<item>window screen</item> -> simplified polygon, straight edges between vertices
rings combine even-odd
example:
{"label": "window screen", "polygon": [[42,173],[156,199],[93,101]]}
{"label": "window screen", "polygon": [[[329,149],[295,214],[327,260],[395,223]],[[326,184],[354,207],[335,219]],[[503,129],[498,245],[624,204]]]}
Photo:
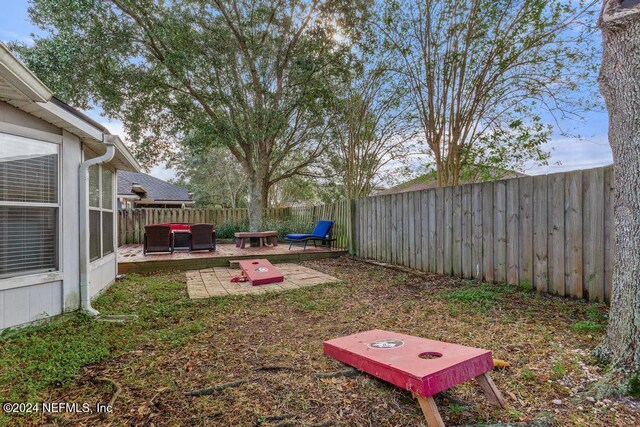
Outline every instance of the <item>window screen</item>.
{"label": "window screen", "polygon": [[100,211],[90,210],[89,213],[89,239],[90,237],[89,250],[90,260],[93,261],[101,257],[100,244]]}
{"label": "window screen", "polygon": [[0,133],[0,278],[57,270],[58,221],[58,145]]}
{"label": "window screen", "polygon": [[102,230],[103,248],[103,256],[108,254],[113,253],[114,249],[113,234],[113,213],[104,211],[102,214],[103,216],[103,226]]}
{"label": "window screen", "polygon": [[0,206],[0,278],[15,276],[19,273],[26,272],[30,273],[52,271],[57,269],[57,208],[23,207],[14,207]]}
{"label": "window screen", "polygon": [[100,185],[99,174],[99,165],[94,165],[89,168],[89,206],[99,208],[100,204],[100,190],[99,183]]}
{"label": "window screen", "polygon": [[105,168],[102,168],[102,209],[109,209],[109,210],[113,208],[113,173],[109,170]]}
{"label": "window screen", "polygon": [[114,173],[102,165],[97,165],[90,168],[89,172],[90,218],[90,260],[93,261],[114,252],[114,247],[113,230],[114,232],[113,191],[114,187],[113,182]]}
{"label": "window screen", "polygon": [[11,202],[40,203],[49,203],[58,204],[58,145],[4,134],[0,134],[0,201]]}

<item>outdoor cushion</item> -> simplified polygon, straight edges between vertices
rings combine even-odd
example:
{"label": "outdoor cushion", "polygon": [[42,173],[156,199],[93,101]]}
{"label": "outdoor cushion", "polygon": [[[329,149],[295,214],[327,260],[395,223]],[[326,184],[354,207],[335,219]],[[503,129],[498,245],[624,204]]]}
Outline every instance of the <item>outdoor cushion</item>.
{"label": "outdoor cushion", "polygon": [[285,239],[292,240],[298,240],[318,238],[319,239],[326,239],[333,225],[333,221],[325,220],[320,220],[317,224],[312,232],[307,234],[297,233],[292,233],[285,236]]}
{"label": "outdoor cushion", "polygon": [[174,223],[170,224],[169,224],[171,228],[172,231],[180,230],[181,232],[182,230],[189,231],[190,229],[190,224]]}
{"label": "outdoor cushion", "polygon": [[325,220],[319,220],[316,226],[312,232],[310,234],[313,236],[321,237],[325,238],[329,233],[334,223],[333,221]]}
{"label": "outdoor cushion", "polygon": [[314,236],[310,234],[306,234],[292,233],[294,234],[289,234],[285,236],[286,239],[297,240],[313,237],[323,237],[321,236]]}
{"label": "outdoor cushion", "polygon": [[171,231],[181,230],[185,230],[189,232],[191,224],[187,223],[164,223],[162,224],[152,224],[154,225],[158,225],[169,226],[171,229]]}

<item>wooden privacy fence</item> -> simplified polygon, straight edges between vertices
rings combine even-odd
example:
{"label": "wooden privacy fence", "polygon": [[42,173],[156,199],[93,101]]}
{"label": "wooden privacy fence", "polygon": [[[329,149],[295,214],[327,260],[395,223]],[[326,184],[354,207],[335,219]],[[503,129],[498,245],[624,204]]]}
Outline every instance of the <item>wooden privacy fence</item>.
{"label": "wooden privacy fence", "polygon": [[[172,223],[211,223],[215,225],[219,225],[226,222],[230,222],[236,225],[248,220],[248,211],[244,209],[192,209],[138,208],[136,209],[122,209],[118,211],[118,227],[119,245],[126,244],[138,244],[143,242],[144,226],[149,224]],[[284,219],[288,217],[288,208],[273,208],[267,210],[265,217],[275,219]]]}
{"label": "wooden privacy fence", "polygon": [[365,198],[356,201],[355,224],[355,253],[362,257],[405,266],[421,270],[483,280],[528,285],[540,291],[601,301],[609,299],[611,288],[614,244],[613,217],[613,171],[610,167],[513,179]]}
{"label": "wooden privacy fence", "polygon": [[[123,209],[118,211],[118,227],[119,245],[126,244],[139,244],[143,242],[144,226],[148,224],[171,223],[211,223],[217,226],[226,222],[230,222],[236,225],[248,220],[248,211],[244,209],[188,209],[138,208],[140,209]],[[265,218],[274,220],[293,221],[292,226],[299,226],[305,229],[293,230],[302,233],[309,232],[318,220],[323,219],[333,220],[335,223],[333,232],[337,247],[346,247],[351,239],[351,202],[346,199],[329,204],[316,206],[285,208],[271,208],[266,211]]]}

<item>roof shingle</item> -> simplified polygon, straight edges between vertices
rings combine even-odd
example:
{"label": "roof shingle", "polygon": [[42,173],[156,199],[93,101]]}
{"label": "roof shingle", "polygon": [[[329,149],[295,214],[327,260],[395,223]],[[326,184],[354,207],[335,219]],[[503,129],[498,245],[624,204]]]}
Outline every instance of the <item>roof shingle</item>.
{"label": "roof shingle", "polygon": [[164,201],[191,201],[188,190],[182,187],[167,182],[149,175],[142,173],[133,172],[118,170],[117,175],[117,181],[118,195],[136,195],[132,190],[133,182],[141,185],[146,191],[145,198]]}

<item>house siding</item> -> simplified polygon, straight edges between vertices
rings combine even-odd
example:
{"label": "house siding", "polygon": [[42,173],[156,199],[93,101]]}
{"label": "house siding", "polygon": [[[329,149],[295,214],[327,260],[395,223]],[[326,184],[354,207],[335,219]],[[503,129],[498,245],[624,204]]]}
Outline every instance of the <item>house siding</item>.
{"label": "house siding", "polygon": [[62,313],[62,281],[56,281],[31,286],[27,286],[10,289],[0,292],[0,301],[2,309],[0,324],[2,328],[11,327],[29,323]]}
{"label": "house siding", "polygon": [[0,122],[21,126],[32,129],[58,135],[62,135],[62,130],[59,128],[45,121],[16,108],[5,102],[0,101]]}
{"label": "house siding", "polygon": [[90,273],[89,294],[92,299],[99,295],[114,282],[117,269],[116,254],[109,254],[103,258],[92,262],[90,268]]}
{"label": "house siding", "polygon": [[[80,306],[79,283],[79,196],[78,169],[83,157],[83,148],[80,139],[74,135],[0,101],[0,125],[3,123],[14,126],[11,133],[18,134],[21,126],[26,133],[20,136],[33,137],[27,133],[30,129],[62,136],[61,141],[59,171],[60,180],[59,211],[59,233],[58,258],[59,272],[31,277],[25,276],[0,280],[0,330],[23,325],[69,311],[77,310]],[[116,254],[112,254],[91,263],[89,291],[92,298],[104,291],[115,279],[117,267]],[[116,228],[117,215],[114,215],[114,231]],[[95,153],[87,153],[87,158],[94,157]]]}
{"label": "house siding", "polygon": [[78,174],[79,166],[82,160],[82,150],[79,138],[65,131],[63,135],[62,160],[62,183],[61,195],[63,203],[62,210],[62,250],[60,263],[65,275],[63,290],[63,311],[71,311],[80,308],[79,281],[79,190]]}

